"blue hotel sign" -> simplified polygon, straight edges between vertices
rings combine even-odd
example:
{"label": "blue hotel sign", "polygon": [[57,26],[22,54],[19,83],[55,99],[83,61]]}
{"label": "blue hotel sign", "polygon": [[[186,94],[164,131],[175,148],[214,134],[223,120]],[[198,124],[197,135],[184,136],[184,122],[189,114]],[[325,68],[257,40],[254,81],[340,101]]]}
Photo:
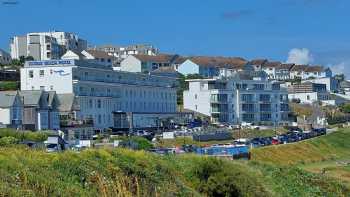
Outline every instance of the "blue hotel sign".
{"label": "blue hotel sign", "polygon": [[50,60],[48,61],[29,61],[28,64],[30,66],[42,66],[46,65],[44,66],[59,65],[74,65],[74,61],[72,60]]}

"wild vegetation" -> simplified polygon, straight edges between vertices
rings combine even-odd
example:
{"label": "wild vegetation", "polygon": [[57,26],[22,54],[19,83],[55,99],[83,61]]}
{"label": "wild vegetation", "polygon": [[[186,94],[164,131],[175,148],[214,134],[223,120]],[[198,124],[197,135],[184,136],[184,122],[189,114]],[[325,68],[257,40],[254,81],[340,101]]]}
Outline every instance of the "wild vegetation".
{"label": "wild vegetation", "polygon": [[19,88],[19,82],[15,81],[0,81],[0,91],[16,90],[20,89]]}
{"label": "wild vegetation", "polygon": [[299,143],[268,147],[257,149],[253,149],[252,154],[252,160],[270,164],[277,164],[283,166],[296,166],[302,169],[324,176],[332,177],[341,180],[350,188],[350,144],[348,143],[350,139],[350,128],[345,128],[325,136],[300,142]]}
{"label": "wild vegetation", "polygon": [[260,196],[344,196],[350,191],[340,183],[332,179],[314,174],[295,168],[276,167],[255,162],[235,162],[191,155],[175,156],[160,156],[142,151],[133,151],[125,149],[94,149],[82,151],[81,153],[69,152],[54,154],[31,150],[23,147],[1,147],[0,152],[0,196],[7,196]]}
{"label": "wild vegetation", "polygon": [[[10,141],[0,146],[0,196],[260,196],[346,196],[350,193],[349,186],[343,184],[338,178],[310,170],[306,168],[308,164],[315,164],[319,161],[324,162],[328,160],[340,159],[349,156],[349,146],[346,142],[350,137],[350,131],[345,129],[320,138],[294,144],[276,146],[253,150],[253,161],[232,161],[200,156],[189,154],[176,156],[172,155],[162,156],[143,151],[134,151],[122,148],[112,149],[90,149],[79,152],[68,151],[60,153],[47,153],[43,150],[36,150],[14,144],[23,137],[17,133],[11,135],[10,130],[2,129],[0,133],[0,144],[4,141]],[[26,139],[41,139],[33,134],[27,134]],[[149,144],[144,144],[145,150]]]}

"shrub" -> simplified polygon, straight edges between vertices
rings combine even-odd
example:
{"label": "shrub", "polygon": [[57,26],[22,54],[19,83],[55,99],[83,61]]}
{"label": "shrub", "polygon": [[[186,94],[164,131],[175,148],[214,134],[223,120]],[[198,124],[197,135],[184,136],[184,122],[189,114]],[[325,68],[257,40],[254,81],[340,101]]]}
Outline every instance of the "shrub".
{"label": "shrub", "polygon": [[16,144],[20,141],[19,140],[13,137],[9,136],[10,137],[4,137],[0,138],[0,146],[6,146],[14,144]]}

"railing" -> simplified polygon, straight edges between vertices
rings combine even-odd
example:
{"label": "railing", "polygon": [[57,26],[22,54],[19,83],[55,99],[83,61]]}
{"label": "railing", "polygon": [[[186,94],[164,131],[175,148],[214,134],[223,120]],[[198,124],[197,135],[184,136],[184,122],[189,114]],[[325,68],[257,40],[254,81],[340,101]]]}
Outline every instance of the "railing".
{"label": "railing", "polygon": [[93,119],[86,119],[82,120],[60,120],[60,126],[65,127],[71,127],[84,125],[88,125],[92,126],[93,124]]}

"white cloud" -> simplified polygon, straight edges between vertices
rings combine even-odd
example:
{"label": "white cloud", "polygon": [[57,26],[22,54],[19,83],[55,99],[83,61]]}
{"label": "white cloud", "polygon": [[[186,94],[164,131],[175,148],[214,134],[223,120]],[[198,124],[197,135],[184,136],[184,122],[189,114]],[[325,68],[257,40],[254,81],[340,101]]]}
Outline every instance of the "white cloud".
{"label": "white cloud", "polygon": [[326,66],[330,67],[334,75],[335,74],[344,74],[346,76],[350,76],[350,61],[345,61],[341,62],[337,64],[329,64]]}
{"label": "white cloud", "polygon": [[313,57],[310,52],[307,48],[294,48],[289,51],[288,56],[287,63],[302,64],[309,64],[313,62]]}

